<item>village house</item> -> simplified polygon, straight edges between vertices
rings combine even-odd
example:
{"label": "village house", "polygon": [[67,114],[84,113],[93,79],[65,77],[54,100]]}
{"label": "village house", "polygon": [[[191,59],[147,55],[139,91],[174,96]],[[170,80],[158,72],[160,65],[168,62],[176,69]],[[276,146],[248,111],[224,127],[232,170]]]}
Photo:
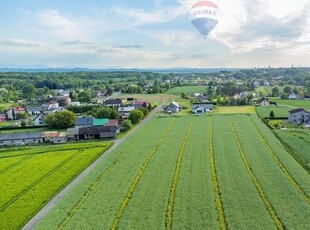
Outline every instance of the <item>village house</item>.
{"label": "village house", "polygon": [[35,126],[44,126],[45,124],[44,122],[45,114],[43,113],[36,115],[33,120]]}
{"label": "village house", "polygon": [[310,112],[309,112],[302,108],[297,108],[299,109],[290,110],[288,113],[288,121],[292,123],[299,124],[309,124],[310,122]]}
{"label": "village house", "polygon": [[43,133],[41,132],[26,132],[24,133],[16,133],[4,134],[0,134],[0,146],[10,146],[29,145],[38,144],[43,142]]}
{"label": "village house", "polygon": [[26,109],[29,115],[37,115],[41,113],[42,111],[43,113],[43,108],[42,106],[39,106],[35,107],[27,107]]}
{"label": "village house", "polygon": [[263,106],[270,106],[270,103],[268,98],[263,97],[261,98],[257,101],[256,105]]}
{"label": "village house", "polygon": [[43,111],[48,111],[59,107],[59,103],[57,102],[45,102],[47,103],[42,104]]}
{"label": "village house", "polygon": [[93,126],[94,117],[90,116],[84,117],[86,116],[81,116],[83,117],[77,117],[74,124],[75,128],[86,127]]}
{"label": "village house", "polygon": [[291,93],[288,98],[290,99],[294,99],[292,100],[296,99],[297,99],[297,98],[296,94],[292,93]]}
{"label": "village house", "polygon": [[213,104],[209,103],[210,104],[196,104],[192,105],[192,112],[196,114],[203,114],[207,112],[209,112],[213,110]]}
{"label": "village house", "polygon": [[100,138],[115,138],[116,136],[119,132],[120,131],[120,127],[118,123],[118,120],[114,119],[110,119],[109,122],[104,125],[103,133],[102,131],[100,134]]}
{"label": "village house", "polygon": [[165,111],[170,114],[172,113],[176,113],[179,112],[180,108],[180,106],[175,101],[171,102],[167,107],[166,105]]}
{"label": "village house", "polygon": [[129,118],[130,111],[134,110],[136,108],[133,106],[129,106],[125,107],[119,107],[118,110],[120,118],[125,119]]}
{"label": "village house", "polygon": [[16,120],[17,118],[17,114],[19,114],[26,113],[26,109],[23,107],[14,107],[10,109],[6,112],[7,118],[9,120]]}
{"label": "village house", "polygon": [[105,105],[109,107],[120,107],[122,104],[122,100],[120,99],[109,99],[105,101]]}
{"label": "village house", "polygon": [[147,101],[134,101],[132,105],[136,108],[135,109],[146,107],[150,106],[149,105],[149,102]]}

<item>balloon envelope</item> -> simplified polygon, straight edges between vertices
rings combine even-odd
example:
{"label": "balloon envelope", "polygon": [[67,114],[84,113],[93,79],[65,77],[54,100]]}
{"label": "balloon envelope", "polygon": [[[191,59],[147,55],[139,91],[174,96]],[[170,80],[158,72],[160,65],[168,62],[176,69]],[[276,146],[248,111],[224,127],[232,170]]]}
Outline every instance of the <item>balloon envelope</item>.
{"label": "balloon envelope", "polygon": [[199,31],[201,35],[206,36],[215,28],[218,23],[218,17],[217,19],[218,13],[218,7],[215,3],[208,1],[198,1],[198,2],[194,4],[191,8],[191,12],[192,18],[191,22],[195,28]]}

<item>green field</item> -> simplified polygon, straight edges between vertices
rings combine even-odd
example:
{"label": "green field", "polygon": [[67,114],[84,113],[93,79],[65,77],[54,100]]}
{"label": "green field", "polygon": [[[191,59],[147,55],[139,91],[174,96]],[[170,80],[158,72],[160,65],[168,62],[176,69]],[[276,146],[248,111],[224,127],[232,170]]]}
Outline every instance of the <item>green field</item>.
{"label": "green field", "polygon": [[262,117],[269,117],[271,111],[273,111],[276,118],[277,117],[288,117],[288,111],[295,109],[287,106],[278,106],[271,105],[273,106],[261,106],[255,107],[256,112]]}
{"label": "green field", "polygon": [[289,150],[297,161],[310,173],[310,130],[290,129],[284,130],[286,129],[282,130],[277,130],[275,131],[278,136],[283,142],[284,144]]}
{"label": "green field", "polygon": [[297,100],[281,99],[273,97],[272,98],[271,96],[270,101],[274,101],[275,102],[279,105],[285,105],[283,106],[293,107],[290,109],[294,109],[294,107],[300,107],[310,110],[310,100]]}
{"label": "green field", "polygon": [[205,93],[206,91],[207,86],[182,86],[178,87],[175,87],[171,89],[168,92],[167,90],[167,94],[177,95],[181,95],[183,93],[189,94],[190,93]]}
{"label": "green field", "polygon": [[256,87],[255,92],[260,95],[267,96],[271,95],[272,91],[271,91],[272,89],[271,88],[266,86],[262,86],[262,87],[257,88]]}
{"label": "green field", "polygon": [[255,112],[255,110],[253,106],[218,106],[213,109],[213,114],[254,114]]}
{"label": "green field", "polygon": [[310,229],[310,176],[292,157],[268,128],[254,115],[233,114],[235,115],[189,116],[151,118],[125,140],[60,201],[35,227],[35,229]]}
{"label": "green field", "polygon": [[75,177],[104,152],[111,144],[100,142],[90,142],[86,143],[79,143],[65,144],[57,146],[51,146],[23,147],[0,149],[0,156],[0,229],[16,229],[20,228],[48,202],[57,192],[65,186]]}

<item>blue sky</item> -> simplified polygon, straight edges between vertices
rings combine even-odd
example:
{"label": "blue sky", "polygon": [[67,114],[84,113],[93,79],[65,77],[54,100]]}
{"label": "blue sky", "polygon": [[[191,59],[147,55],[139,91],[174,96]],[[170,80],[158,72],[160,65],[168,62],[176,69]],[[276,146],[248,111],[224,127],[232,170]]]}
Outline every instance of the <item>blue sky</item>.
{"label": "blue sky", "polygon": [[55,0],[51,1],[41,0],[0,0],[0,67],[12,65],[23,66],[47,65],[53,67],[62,67],[67,66],[97,68],[114,67],[118,66],[130,68],[165,67],[239,67],[292,66],[309,66],[310,40],[310,2],[306,0],[287,0],[283,1],[275,0],[213,0],[219,6],[218,19],[219,23],[205,39],[192,25],[190,8],[198,0],[154,0],[142,1],[134,0],[126,1],[116,0],[112,1],[104,0]]}

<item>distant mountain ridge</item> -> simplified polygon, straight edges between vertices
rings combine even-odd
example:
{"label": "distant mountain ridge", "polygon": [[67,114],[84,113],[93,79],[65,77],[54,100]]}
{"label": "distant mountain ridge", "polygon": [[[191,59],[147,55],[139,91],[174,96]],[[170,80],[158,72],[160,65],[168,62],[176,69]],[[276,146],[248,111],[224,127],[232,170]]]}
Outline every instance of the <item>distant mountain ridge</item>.
{"label": "distant mountain ridge", "polygon": [[0,72],[102,72],[107,71],[105,72],[118,71],[133,71],[146,72],[169,73],[181,73],[185,74],[196,73],[208,73],[224,71],[233,71],[233,72],[241,70],[243,68],[197,68],[183,67],[161,68],[127,68],[117,67],[95,68],[72,67],[53,68],[48,66],[42,65],[37,65],[25,67],[26,66],[14,66],[6,67],[0,64]]}

